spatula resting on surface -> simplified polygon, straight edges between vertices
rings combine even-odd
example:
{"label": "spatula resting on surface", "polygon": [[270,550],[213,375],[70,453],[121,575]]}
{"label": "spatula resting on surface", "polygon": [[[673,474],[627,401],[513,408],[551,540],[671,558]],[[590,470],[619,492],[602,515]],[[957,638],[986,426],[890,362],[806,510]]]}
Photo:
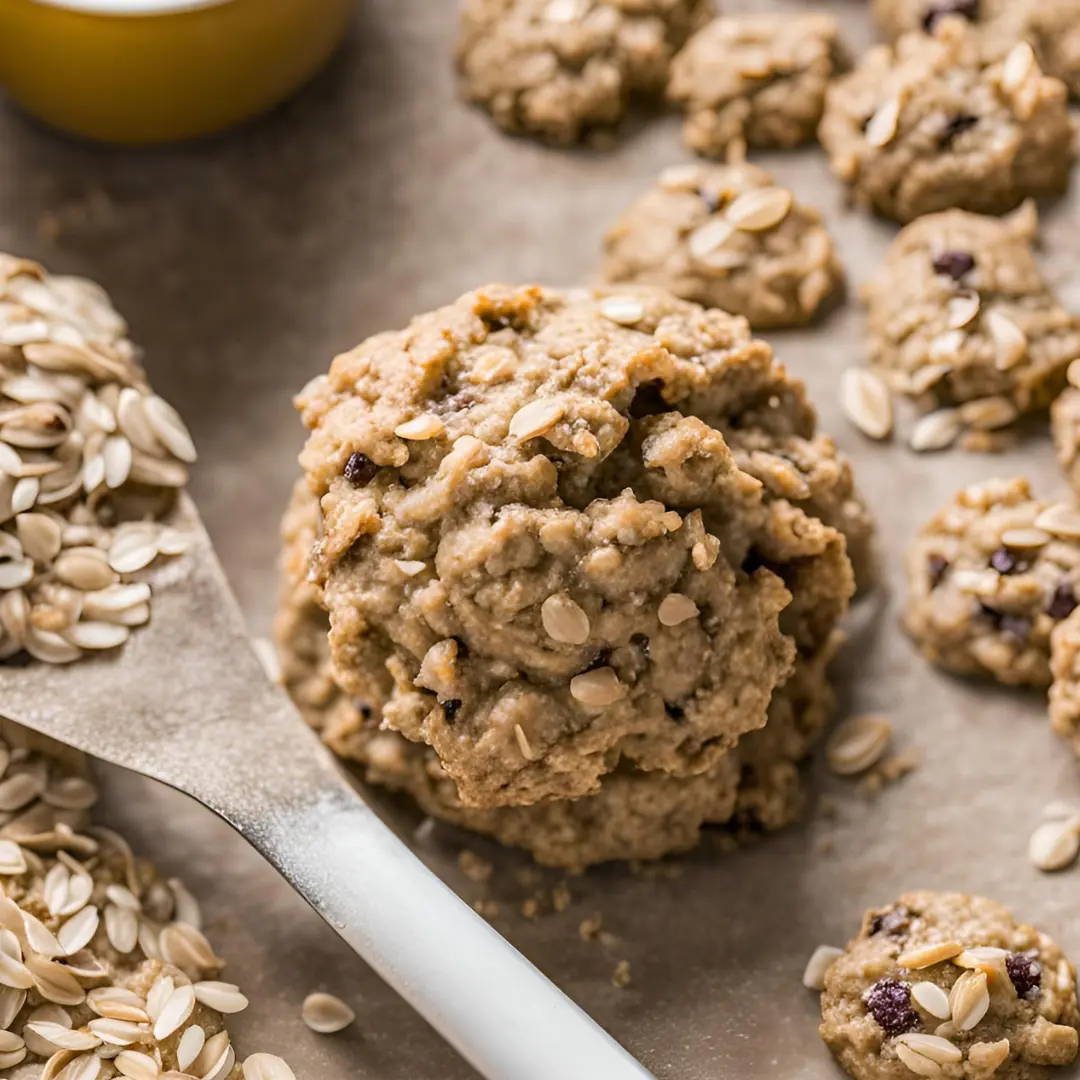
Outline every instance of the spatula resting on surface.
{"label": "spatula resting on surface", "polygon": [[92,655],[64,668],[35,662],[26,667],[0,666],[0,715],[90,754],[182,790],[225,819],[256,848],[343,938],[488,1080],[642,1080],[650,1074],[420,862],[350,787],[282,691],[269,682],[252,649],[240,614],[192,501],[184,496],[172,523],[193,537],[189,553],[150,571],[153,619],[120,650]]}

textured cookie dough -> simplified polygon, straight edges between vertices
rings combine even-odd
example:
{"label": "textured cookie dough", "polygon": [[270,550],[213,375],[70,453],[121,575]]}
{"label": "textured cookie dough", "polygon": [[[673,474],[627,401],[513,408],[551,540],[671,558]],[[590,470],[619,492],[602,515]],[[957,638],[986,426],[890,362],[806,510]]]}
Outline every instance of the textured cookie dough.
{"label": "textured cookie dough", "polygon": [[1047,73],[1061,79],[1075,96],[1080,90],[1080,0],[873,0],[873,13],[882,32],[892,41],[905,32],[920,30],[931,32],[939,21],[949,15],[958,16],[978,27],[985,55],[1002,58],[1020,40],[1026,38],[1034,46],[1041,65]]}
{"label": "textured cookie dough", "polygon": [[1047,687],[1051,684],[1050,645],[1052,631],[1076,609],[1080,586],[1080,513],[1069,507],[1035,499],[1026,480],[994,480],[962,489],[948,506],[935,515],[915,538],[906,556],[910,589],[904,619],[905,627],[928,660],[952,671],[990,676],[1005,684]]}
{"label": "textured cookie dough", "polygon": [[1066,187],[1074,153],[1074,126],[1068,115],[1065,84],[1042,73],[1029,45],[1020,42],[1001,60],[990,62],[981,56],[978,35],[956,17],[939,22],[933,36],[918,32],[903,36],[895,45],[872,48],[852,73],[831,84],[818,136],[829,155],[833,172],[848,185],[855,200],[899,221],[954,207],[984,213],[1000,213],[1010,210],[1028,196],[1059,193]]}
{"label": "textured cookie dough", "polygon": [[526,848],[543,864],[574,868],[614,859],[648,859],[691,848],[705,825],[725,825],[735,832],[779,829],[796,818],[803,802],[799,765],[830,715],[835,699],[825,673],[838,639],[835,635],[811,658],[798,657],[793,675],[772,697],[766,727],[743,737],[735,750],[703,775],[676,779],[665,774],[623,770],[604,778],[597,793],[573,800],[545,800],[529,806],[482,809],[463,805],[451,780],[430,748],[382,727],[373,707],[352,699],[335,683],[327,638],[330,622],[305,571],[318,527],[318,503],[303,482],[298,483],[283,525],[284,551],[282,593],[275,628],[284,685],[310,723],[337,755],[356,764],[366,780],[410,795],[430,816],[491,836],[505,844]]}
{"label": "textured cookie dough", "polygon": [[875,275],[861,288],[867,314],[869,360],[896,392],[912,395],[925,410],[971,403],[955,417],[978,423],[981,414],[987,426],[1000,426],[1022,413],[1044,409],[1065,386],[1068,364],[1080,354],[1080,321],[1061,306],[1037,266],[1031,247],[1038,228],[1034,204],[1026,203],[1009,216],[1000,219],[953,210],[922,217],[899,232]]}
{"label": "textured cookie dough", "polygon": [[464,98],[486,109],[500,127],[511,133],[533,135],[556,144],[569,145],[599,129],[611,128],[622,119],[631,93],[658,95],[663,90],[671,58],[695,27],[702,25],[712,15],[712,0],[466,0],[456,59]]}
{"label": "textured cookie dough", "polygon": [[754,328],[792,326],[808,323],[843,286],[844,271],[818,211],[795,201],[791,192],[776,185],[768,171],[741,161],[724,165],[676,166],[663,171],[657,184],[631,205],[605,235],[602,275],[607,282],[660,285],[682,298],[746,317]]}
{"label": "textured cookie dough", "polygon": [[370,704],[386,727],[432,747],[465,806],[487,808],[592,794],[606,777],[642,772],[694,778],[718,766],[743,735],[762,726],[775,689],[790,677],[796,654],[814,658],[829,641],[854,585],[843,533],[810,512],[816,508],[858,534],[869,529],[843,464],[815,471],[814,451],[827,452],[801,385],[790,379],[763,343],[750,340],[744,321],[650,290],[616,293],[491,286],[416,320],[406,331],[379,335],[338,359],[298,400],[312,434],[302,456],[311,489],[321,500],[322,532],[312,557],[313,580],[330,615],[335,679],[351,698]]}
{"label": "textured cookie dough", "polygon": [[[1051,407],[1051,429],[1058,460],[1071,486],[1080,499],[1080,389],[1070,386],[1056,398]],[[1080,375],[1080,370],[1075,369],[1076,375]],[[1075,377],[1070,371],[1070,378]]]}
{"label": "textured cookie dough", "polygon": [[730,146],[737,143],[769,147],[792,147],[812,139],[823,111],[826,88],[831,77],[848,66],[847,54],[840,41],[835,18],[821,13],[720,16],[694,34],[672,64],[667,97],[687,113],[683,136],[688,147],[705,156],[723,157]]}
{"label": "textured cookie dough", "polygon": [[820,1034],[841,1065],[856,1080],[911,1080],[912,1076],[940,1077],[944,1080],[1035,1080],[1049,1076],[1048,1067],[1066,1065],[1076,1057],[1078,1019],[1075,969],[1055,942],[1032,926],[1017,923],[1009,911],[995,901],[958,893],[916,892],[902,896],[894,905],[866,913],[860,933],[831,965],[825,977]]}

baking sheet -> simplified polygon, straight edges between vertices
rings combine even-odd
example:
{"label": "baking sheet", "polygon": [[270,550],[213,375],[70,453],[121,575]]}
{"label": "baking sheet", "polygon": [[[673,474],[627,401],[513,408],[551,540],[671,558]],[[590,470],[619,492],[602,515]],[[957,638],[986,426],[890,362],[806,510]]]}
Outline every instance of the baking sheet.
{"label": "baking sheet", "polygon": [[[102,281],[131,322],[155,384],[187,416],[203,454],[192,488],[255,633],[267,633],[274,602],[277,522],[294,475],[301,434],[289,395],[356,341],[489,280],[574,283],[592,274],[610,215],[648,185],[661,167],[685,159],[674,116],[633,123],[613,151],[567,153],[505,138],[456,100],[449,60],[457,6],[450,0],[368,0],[359,7],[350,44],[328,72],[289,106],[234,133],[183,148],[133,152],[79,144],[42,129],[0,101],[0,247]],[[911,888],[962,889],[995,896],[1054,935],[1078,958],[1080,925],[1074,914],[1080,869],[1046,877],[1029,866],[1024,848],[1044,802],[1080,795],[1080,769],[1049,731],[1039,697],[975,686],[927,669],[899,633],[900,553],[917,524],[961,483],[1024,471],[1045,494],[1063,487],[1044,437],[997,458],[960,453],[918,457],[898,445],[872,446],[843,422],[835,399],[839,372],[860,357],[858,309],[851,304],[811,332],[767,334],[784,361],[809,384],[824,424],[851,457],[884,539],[886,585],[858,606],[841,663],[843,710],[881,710],[895,721],[901,749],[922,752],[921,768],[871,801],[816,769],[816,789],[833,797],[838,811],[733,855],[707,849],[675,861],[670,877],[609,866],[569,880],[570,907],[552,912],[549,894],[562,875],[535,871],[521,855],[441,827],[413,841],[424,858],[468,899],[498,901],[497,927],[664,1080],[776,1077],[823,1080],[839,1075],[816,1035],[817,999],[799,985],[802,968],[815,944],[844,942],[856,929],[861,910]],[[203,898],[215,943],[254,1004],[234,1025],[240,1049],[283,1053],[301,1080],[463,1080],[474,1075],[224,826],[176,794],[110,770],[107,815]],[[799,196],[823,208],[854,283],[870,273],[894,229],[847,209],[819,150],[760,156]],[[1080,307],[1075,196],[1044,216],[1044,264],[1067,302]],[[316,987],[339,993],[357,1007],[358,1024],[332,1039],[308,1033],[298,1019],[299,1002]],[[872,37],[862,0],[833,0],[849,41],[861,49]],[[495,863],[488,887],[465,877],[455,860],[464,845]],[[581,941],[578,924],[598,913],[607,937]],[[618,990],[610,978],[618,961],[630,961],[631,984]],[[520,905],[544,897],[541,914],[526,918]],[[395,822],[410,831],[416,818],[391,807]],[[772,8],[803,9],[798,0],[769,0]]]}

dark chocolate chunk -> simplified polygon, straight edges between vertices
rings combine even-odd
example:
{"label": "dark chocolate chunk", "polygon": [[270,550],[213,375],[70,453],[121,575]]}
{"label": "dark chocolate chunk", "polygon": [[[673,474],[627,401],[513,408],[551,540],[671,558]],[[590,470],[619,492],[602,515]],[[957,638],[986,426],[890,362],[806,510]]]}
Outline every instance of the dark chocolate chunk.
{"label": "dark chocolate chunk", "polygon": [[882,932],[890,936],[901,936],[910,926],[912,915],[909,909],[901,905],[875,915],[870,926],[870,934],[875,935]]}
{"label": "dark chocolate chunk", "polygon": [[990,555],[990,566],[998,572],[1004,575],[1025,572],[1029,567],[1029,563],[1006,548],[1001,546]]}
{"label": "dark chocolate chunk", "polygon": [[1034,949],[1023,953],[1012,953],[1006,959],[1006,968],[1010,979],[1019,997],[1027,999],[1037,996],[1041,983],[1042,968]]}
{"label": "dark chocolate chunk", "polygon": [[966,251],[946,250],[937,255],[932,262],[935,273],[946,275],[958,282],[975,267],[975,257]]}
{"label": "dark chocolate chunk", "polygon": [[1057,586],[1051,599],[1046,608],[1046,612],[1052,619],[1059,620],[1066,618],[1076,609],[1078,602],[1073,586],[1068,582],[1063,582]]}
{"label": "dark chocolate chunk", "polygon": [[461,699],[450,699],[441,703],[446,721],[452,723],[462,704]]}
{"label": "dark chocolate chunk", "polygon": [[368,485],[375,476],[379,470],[379,466],[364,454],[357,452],[353,452],[346,461],[343,473],[346,480],[354,486],[359,488]]}
{"label": "dark chocolate chunk", "polygon": [[912,1006],[910,988],[897,979],[886,977],[874,984],[865,995],[865,1002],[873,1017],[887,1034],[894,1036],[917,1030],[921,1024],[919,1016]]}

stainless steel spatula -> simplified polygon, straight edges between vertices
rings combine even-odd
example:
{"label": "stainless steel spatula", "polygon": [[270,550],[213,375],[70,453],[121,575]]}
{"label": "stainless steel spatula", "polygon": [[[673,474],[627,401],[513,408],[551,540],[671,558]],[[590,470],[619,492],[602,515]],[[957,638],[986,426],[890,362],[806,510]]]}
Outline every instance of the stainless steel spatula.
{"label": "stainless steel spatula", "polygon": [[85,752],[179,788],[221,816],[262,853],[332,928],[489,1080],[641,1080],[650,1074],[423,865],[355,793],[281,690],[270,684],[250,646],[242,619],[193,504],[184,496],[172,523],[194,537],[190,553],[150,572],[153,618],[121,650],[98,654],[62,668],[33,662],[29,667],[0,666],[0,714]]}

